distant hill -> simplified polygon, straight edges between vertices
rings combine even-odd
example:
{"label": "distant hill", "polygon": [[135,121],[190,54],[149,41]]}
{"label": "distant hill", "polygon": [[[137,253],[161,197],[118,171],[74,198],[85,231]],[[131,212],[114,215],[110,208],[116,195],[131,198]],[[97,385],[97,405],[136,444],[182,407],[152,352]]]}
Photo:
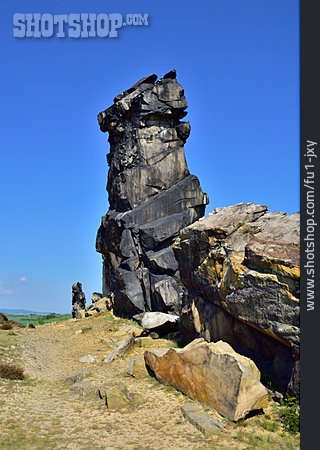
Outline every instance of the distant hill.
{"label": "distant hill", "polygon": [[0,306],[0,312],[3,312],[4,314],[13,315],[26,315],[30,314],[37,315],[47,315],[51,313],[49,312],[35,312],[30,310],[20,309],[11,309],[1,308]]}

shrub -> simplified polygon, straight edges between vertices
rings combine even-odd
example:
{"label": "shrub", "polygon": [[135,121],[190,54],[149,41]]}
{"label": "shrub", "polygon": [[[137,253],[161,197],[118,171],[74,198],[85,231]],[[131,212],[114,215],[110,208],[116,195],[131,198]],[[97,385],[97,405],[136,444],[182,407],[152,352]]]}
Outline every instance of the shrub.
{"label": "shrub", "polygon": [[11,330],[13,328],[12,324],[8,321],[6,322],[4,322],[1,326],[0,328],[3,330]]}
{"label": "shrub", "polygon": [[3,378],[11,380],[23,380],[24,378],[24,369],[15,365],[5,364],[0,364],[0,377]]}
{"label": "shrub", "polygon": [[298,433],[300,430],[300,406],[297,400],[289,397],[281,402],[282,407],[279,412],[280,419],[286,430],[292,433]]}

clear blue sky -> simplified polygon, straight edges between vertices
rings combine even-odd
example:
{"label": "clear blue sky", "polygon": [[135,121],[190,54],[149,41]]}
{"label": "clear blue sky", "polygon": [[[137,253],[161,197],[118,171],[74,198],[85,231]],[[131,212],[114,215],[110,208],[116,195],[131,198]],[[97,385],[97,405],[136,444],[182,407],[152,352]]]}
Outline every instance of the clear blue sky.
{"label": "clear blue sky", "polygon": [[[15,0],[1,4],[1,127],[0,185],[1,193],[0,246],[0,307],[64,312],[70,310],[71,283],[81,280],[88,298],[94,290],[101,291],[101,258],[95,251],[95,238],[100,218],[109,208],[105,189],[107,170],[105,155],[108,151],[107,136],[99,131],[95,115],[111,104],[114,96],[134,83],[143,76],[154,72],[161,76],[172,68],[176,68],[187,97],[192,132],[185,148],[190,171],[198,176],[211,201],[208,210],[244,201],[267,204],[272,211],[280,210],[291,213],[299,209],[298,163],[299,157],[299,0],[212,0],[157,2],[143,0],[97,1],[64,1]],[[12,15],[18,13],[149,13],[150,26],[121,29],[118,39],[18,39],[13,37]]]}

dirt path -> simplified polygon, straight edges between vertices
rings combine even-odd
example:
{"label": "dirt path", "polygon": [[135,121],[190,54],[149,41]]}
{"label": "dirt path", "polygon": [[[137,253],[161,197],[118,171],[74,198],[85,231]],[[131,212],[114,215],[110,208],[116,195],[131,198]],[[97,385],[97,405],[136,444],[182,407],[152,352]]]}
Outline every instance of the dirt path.
{"label": "dirt path", "polygon": [[[146,348],[135,349],[128,355],[109,364],[102,363],[103,357],[111,351],[110,338],[119,338],[116,331],[127,322],[120,320],[101,318],[89,318],[82,321],[69,321],[37,327],[35,330],[25,329],[18,332],[18,345],[13,345],[12,352],[15,358],[20,357],[27,376],[26,381],[16,381],[0,380],[0,449],[119,449],[154,450],[183,449],[235,449],[254,448],[242,443],[237,439],[239,427],[231,423],[227,432],[209,438],[205,437],[182,417],[180,406],[186,402],[186,397],[167,387],[161,385],[150,378],[138,379],[130,377],[126,373],[130,360],[134,354],[142,356]],[[131,410],[116,412],[109,411],[102,400],[96,399],[86,401],[80,395],[70,391],[70,385],[63,379],[83,367],[87,367],[91,372],[89,379],[96,387],[120,381],[132,392],[142,395],[144,400],[142,405]],[[86,364],[79,362],[80,358],[89,354],[98,357],[99,364]],[[280,448],[298,448],[288,441],[288,445]],[[150,340],[156,346],[164,344]],[[6,358],[10,359],[8,351]]]}
{"label": "dirt path", "polygon": [[[97,356],[100,361],[111,349],[100,341],[113,337],[112,327],[115,331],[123,321],[110,321],[100,318],[81,321],[71,321],[38,327],[34,330],[22,330],[20,336],[23,364],[28,378],[27,382],[10,382],[10,392],[5,393],[2,386],[2,397],[0,418],[1,428],[0,448],[83,449],[189,449],[212,448],[212,444],[199,432],[181,417],[180,406],[186,399],[180,394],[175,394],[156,384],[151,380],[139,380],[125,375],[133,353],[143,354],[144,349],[138,349],[128,355],[109,364],[84,364],[79,362],[80,358],[89,354]],[[98,385],[106,385],[110,382],[120,381],[126,385],[131,392],[140,393],[144,399],[143,405],[133,410],[121,412],[109,412],[104,403],[100,399],[85,401],[81,396],[70,391],[70,386],[63,379],[82,367],[88,367],[92,374],[89,379]]]}

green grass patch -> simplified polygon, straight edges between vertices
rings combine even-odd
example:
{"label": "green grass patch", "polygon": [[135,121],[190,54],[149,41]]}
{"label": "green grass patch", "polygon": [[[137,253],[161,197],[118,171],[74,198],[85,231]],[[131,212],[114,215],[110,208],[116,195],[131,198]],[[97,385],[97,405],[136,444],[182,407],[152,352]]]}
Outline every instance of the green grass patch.
{"label": "green grass patch", "polygon": [[275,432],[278,431],[280,427],[278,422],[265,419],[263,420],[261,420],[260,423],[261,427],[267,431],[271,432]]}
{"label": "green grass patch", "polygon": [[13,320],[25,326],[27,326],[32,323],[32,324],[37,325],[43,325],[48,323],[59,322],[60,322],[71,319],[71,314],[61,314],[51,313],[47,315],[27,314],[29,315],[9,315],[7,316],[9,320]]}
{"label": "green grass patch", "polygon": [[281,407],[278,412],[279,417],[285,429],[291,433],[295,434],[300,431],[300,406],[298,400],[294,398],[287,398],[281,402]]}
{"label": "green grass patch", "polygon": [[239,442],[245,444],[247,450],[257,450],[255,449],[264,450],[276,449],[279,450],[297,450],[300,448],[299,441],[298,437],[293,435],[289,433],[267,433],[261,434],[255,431],[248,431],[242,430],[237,433],[234,438],[237,443]]}

